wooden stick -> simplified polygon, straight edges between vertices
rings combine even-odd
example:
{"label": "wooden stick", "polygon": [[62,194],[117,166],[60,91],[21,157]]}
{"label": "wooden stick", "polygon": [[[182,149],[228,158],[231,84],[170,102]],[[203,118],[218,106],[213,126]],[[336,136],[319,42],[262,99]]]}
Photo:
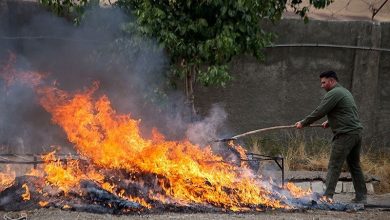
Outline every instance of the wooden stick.
{"label": "wooden stick", "polygon": [[[284,126],[277,126],[265,128],[255,130],[247,132],[237,135],[233,136],[232,139],[235,139],[246,136],[251,134],[263,132],[272,130],[276,130],[288,128],[295,128],[295,125],[286,125]],[[320,124],[313,124],[308,127],[322,127],[322,125]]]}
{"label": "wooden stick", "polygon": [[[234,136],[230,138],[215,140],[215,142],[224,142],[232,140],[235,140],[241,137],[243,137],[251,134],[265,132],[265,131],[276,130],[290,128],[295,128],[295,125],[286,125],[282,126],[277,126],[265,128],[255,130],[247,132],[237,135]],[[324,127],[320,124],[313,124],[309,126],[307,127]]]}

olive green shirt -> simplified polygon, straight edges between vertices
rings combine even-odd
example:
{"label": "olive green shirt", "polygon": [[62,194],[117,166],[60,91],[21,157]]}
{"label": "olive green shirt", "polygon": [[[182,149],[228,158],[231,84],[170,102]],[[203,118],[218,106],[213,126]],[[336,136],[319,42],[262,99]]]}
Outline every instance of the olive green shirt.
{"label": "olive green shirt", "polygon": [[318,107],[309,115],[303,120],[301,122],[303,126],[307,126],[327,115],[329,125],[335,135],[348,133],[351,134],[356,134],[360,133],[363,128],[358,116],[357,108],[353,97],[351,93],[345,88],[338,84],[332,89],[326,93]]}

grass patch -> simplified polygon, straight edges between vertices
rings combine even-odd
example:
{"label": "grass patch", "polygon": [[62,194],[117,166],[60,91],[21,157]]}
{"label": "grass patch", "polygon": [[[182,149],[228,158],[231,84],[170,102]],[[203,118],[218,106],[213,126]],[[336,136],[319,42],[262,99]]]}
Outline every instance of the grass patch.
{"label": "grass patch", "polygon": [[[245,145],[250,152],[274,156],[283,156],[285,159],[285,170],[292,170],[327,171],[328,164],[331,148],[331,139],[318,137],[314,138],[305,138],[302,134],[296,133],[288,133],[286,138],[280,138],[280,134],[277,136],[269,135],[261,137],[252,137],[245,140]],[[364,173],[367,174],[373,175],[380,178],[380,183],[375,185],[375,193],[390,193],[390,152],[383,149],[377,149],[372,146],[364,146],[362,150],[361,159],[361,165]],[[348,172],[348,168],[345,162],[344,164],[342,172]]]}

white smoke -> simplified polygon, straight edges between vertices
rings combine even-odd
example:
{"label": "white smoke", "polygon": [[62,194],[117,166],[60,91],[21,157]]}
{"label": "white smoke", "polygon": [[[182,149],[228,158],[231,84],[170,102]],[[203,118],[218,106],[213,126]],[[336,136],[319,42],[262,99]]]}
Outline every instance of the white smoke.
{"label": "white smoke", "polygon": [[223,108],[217,105],[213,105],[210,111],[208,116],[201,121],[195,122],[189,125],[186,132],[186,137],[193,143],[203,146],[207,145],[210,141],[218,138],[218,129],[222,127],[227,118],[227,114]]}

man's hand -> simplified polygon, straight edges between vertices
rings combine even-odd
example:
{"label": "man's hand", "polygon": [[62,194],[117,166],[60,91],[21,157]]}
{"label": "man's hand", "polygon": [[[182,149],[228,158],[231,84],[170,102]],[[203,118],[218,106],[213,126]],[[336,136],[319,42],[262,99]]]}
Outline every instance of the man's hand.
{"label": "man's hand", "polygon": [[328,120],[322,123],[322,127],[325,129],[329,127],[329,125]]}
{"label": "man's hand", "polygon": [[295,127],[298,129],[301,129],[303,126],[301,122],[299,121],[295,123]]}

